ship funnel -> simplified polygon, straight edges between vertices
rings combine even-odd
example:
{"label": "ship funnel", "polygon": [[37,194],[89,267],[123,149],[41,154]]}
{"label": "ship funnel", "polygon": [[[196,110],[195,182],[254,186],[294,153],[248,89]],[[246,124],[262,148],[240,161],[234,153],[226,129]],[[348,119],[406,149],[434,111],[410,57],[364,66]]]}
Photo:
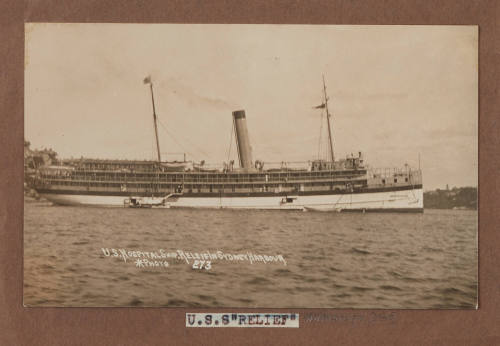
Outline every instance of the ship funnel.
{"label": "ship funnel", "polygon": [[252,153],[249,138],[248,130],[247,128],[245,110],[239,110],[232,113],[233,117],[234,126],[236,137],[236,144],[237,144],[240,167],[246,169],[252,169]]}

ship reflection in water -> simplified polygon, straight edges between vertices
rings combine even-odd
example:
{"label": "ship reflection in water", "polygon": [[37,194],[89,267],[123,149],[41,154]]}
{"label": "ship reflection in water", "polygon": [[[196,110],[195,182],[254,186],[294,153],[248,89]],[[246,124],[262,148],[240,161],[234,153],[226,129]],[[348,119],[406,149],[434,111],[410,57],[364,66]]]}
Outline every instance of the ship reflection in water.
{"label": "ship reflection in water", "polygon": [[[427,210],[422,214],[358,214],[299,212],[279,212],[255,210],[135,209],[124,208],[58,207],[46,202],[25,202],[24,248],[24,304],[28,306],[148,306],[235,307],[430,308],[475,308],[477,299],[477,249],[476,244],[477,212],[461,210]],[[168,252],[179,250],[199,252],[220,250],[229,253],[282,254],[288,264],[212,260],[210,271],[194,269],[184,261],[168,259],[168,267],[139,268],[132,263],[105,256],[101,248],[155,251],[161,248]]]}

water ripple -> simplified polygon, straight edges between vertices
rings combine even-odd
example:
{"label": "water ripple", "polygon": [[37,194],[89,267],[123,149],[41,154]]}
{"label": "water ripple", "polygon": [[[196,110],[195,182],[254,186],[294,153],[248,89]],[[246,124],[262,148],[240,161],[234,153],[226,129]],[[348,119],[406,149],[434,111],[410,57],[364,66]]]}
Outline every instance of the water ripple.
{"label": "water ripple", "polygon": [[[28,306],[141,306],[196,307],[327,308],[475,308],[477,301],[477,212],[465,211],[427,210],[423,215],[395,214],[346,214],[224,210],[199,210],[189,209],[145,210],[118,208],[59,207],[44,203],[24,203],[24,303]],[[168,268],[137,268],[133,262],[104,256],[101,250],[107,248],[151,251],[162,249],[169,251],[183,250],[197,252],[222,250],[227,253],[283,254],[288,266],[276,263],[212,261],[210,270],[196,270],[183,261],[170,259]]]}

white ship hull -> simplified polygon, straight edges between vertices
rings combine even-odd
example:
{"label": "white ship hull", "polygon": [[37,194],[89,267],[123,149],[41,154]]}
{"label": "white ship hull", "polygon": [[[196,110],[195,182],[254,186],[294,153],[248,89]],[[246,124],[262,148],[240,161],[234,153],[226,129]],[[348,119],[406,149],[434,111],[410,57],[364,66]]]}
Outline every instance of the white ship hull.
{"label": "white ship hull", "polygon": [[[423,211],[423,192],[422,188],[397,191],[373,192],[346,194],[294,195],[292,201],[287,203],[283,196],[241,197],[187,197],[181,196],[171,200],[167,198],[167,207],[202,208],[262,209],[295,210],[326,211]],[[67,205],[112,206],[124,207],[125,196],[114,196],[79,194],[42,193],[41,196],[56,204]]]}

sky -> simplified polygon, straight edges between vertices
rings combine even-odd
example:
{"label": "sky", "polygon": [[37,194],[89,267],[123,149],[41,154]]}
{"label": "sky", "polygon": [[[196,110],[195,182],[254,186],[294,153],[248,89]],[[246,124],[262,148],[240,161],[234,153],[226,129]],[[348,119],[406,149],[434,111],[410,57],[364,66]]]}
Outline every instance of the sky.
{"label": "sky", "polygon": [[25,29],[25,139],[31,142],[32,148],[53,148],[61,158],[80,157],[119,159],[152,159],[156,158],[150,89],[142,80],[150,75],[153,82],[162,159],[179,160],[185,151],[188,159],[216,164],[236,158],[234,140],[231,136],[233,110],[245,109],[254,158],[268,162],[307,161],[326,156],[326,123],[322,110],[312,108],[322,103],[324,76],[328,92],[335,157],[340,158],[361,151],[370,167],[402,167],[406,164],[423,169],[424,190],[457,186],[478,186],[478,26],[366,26],[278,25],[108,24],[65,24],[27,23]]}

